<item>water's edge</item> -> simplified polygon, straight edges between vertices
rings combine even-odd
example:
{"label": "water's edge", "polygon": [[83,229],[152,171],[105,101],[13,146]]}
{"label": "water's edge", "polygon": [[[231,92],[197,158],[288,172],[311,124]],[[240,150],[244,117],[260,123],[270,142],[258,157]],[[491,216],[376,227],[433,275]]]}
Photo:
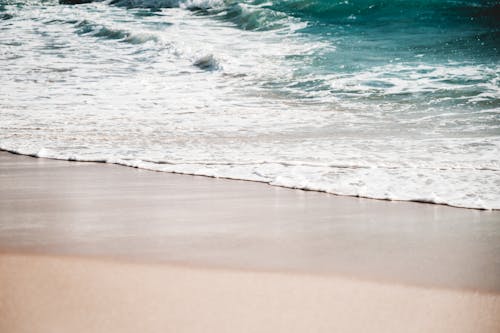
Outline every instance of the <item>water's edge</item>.
{"label": "water's edge", "polygon": [[113,159],[77,159],[73,157],[69,158],[55,157],[42,157],[37,154],[26,154],[15,150],[7,149],[0,147],[0,152],[4,152],[16,155],[37,158],[61,161],[73,162],[94,163],[110,164],[156,172],[163,172],[173,174],[192,176],[199,176],[209,178],[253,182],[266,184],[272,186],[297,190],[316,192],[323,193],[331,195],[347,197],[396,202],[408,202],[424,204],[429,204],[452,207],[455,208],[476,210],[485,211],[500,211],[500,209],[493,208],[489,209],[487,208],[465,207],[439,202],[434,202],[430,200],[406,200],[375,198],[358,195],[345,195],[322,190],[317,190],[308,188],[294,187],[289,187],[281,185],[272,184],[272,182],[249,179],[209,175],[201,173],[190,173],[179,171],[167,171],[156,169],[152,167],[141,166],[137,163],[131,163],[126,161]]}

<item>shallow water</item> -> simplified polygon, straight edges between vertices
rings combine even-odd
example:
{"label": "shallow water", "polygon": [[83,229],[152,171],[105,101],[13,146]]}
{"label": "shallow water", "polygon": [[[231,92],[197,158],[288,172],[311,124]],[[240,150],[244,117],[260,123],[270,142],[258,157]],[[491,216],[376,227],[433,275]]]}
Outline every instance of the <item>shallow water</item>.
{"label": "shallow water", "polygon": [[423,201],[472,208],[500,209],[500,42],[499,7],[495,1],[360,1],[283,0],[279,1],[126,0],[63,6],[56,1],[0,1],[0,149],[50,158],[102,161],[163,171],[261,181],[276,185],[381,199]]}

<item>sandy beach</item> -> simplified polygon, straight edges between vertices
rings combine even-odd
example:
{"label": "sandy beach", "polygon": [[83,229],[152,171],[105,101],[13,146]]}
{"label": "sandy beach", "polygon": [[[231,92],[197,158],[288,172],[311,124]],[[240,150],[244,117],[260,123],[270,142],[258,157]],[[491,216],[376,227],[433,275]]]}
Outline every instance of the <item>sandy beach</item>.
{"label": "sandy beach", "polygon": [[500,1],[402,0],[0,0],[0,333],[409,333],[500,333]]}
{"label": "sandy beach", "polygon": [[160,173],[112,165],[39,159],[0,152],[0,332],[336,332],[500,332],[500,212],[463,209],[427,204],[370,200],[274,187],[258,183]]}

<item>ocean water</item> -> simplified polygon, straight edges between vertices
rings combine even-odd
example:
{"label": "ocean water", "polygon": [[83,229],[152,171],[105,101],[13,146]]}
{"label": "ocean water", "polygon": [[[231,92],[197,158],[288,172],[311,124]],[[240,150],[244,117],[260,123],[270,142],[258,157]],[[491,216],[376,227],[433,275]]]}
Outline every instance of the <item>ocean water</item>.
{"label": "ocean water", "polygon": [[481,209],[500,209],[500,6],[498,1],[420,0],[119,0],[70,5],[53,0],[0,0],[0,148],[22,154],[59,159],[107,162],[161,171],[258,181],[281,186],[378,199],[418,201]]}

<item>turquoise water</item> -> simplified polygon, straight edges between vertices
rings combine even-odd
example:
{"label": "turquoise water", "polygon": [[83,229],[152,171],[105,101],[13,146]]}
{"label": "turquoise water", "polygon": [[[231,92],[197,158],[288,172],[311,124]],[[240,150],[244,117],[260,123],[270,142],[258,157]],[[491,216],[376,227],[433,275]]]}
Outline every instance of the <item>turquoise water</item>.
{"label": "turquoise water", "polygon": [[380,199],[420,201],[472,208],[500,209],[500,4],[496,1],[377,1],[371,0],[345,1],[284,0],[277,1],[187,0],[120,0],[71,5],[52,1],[0,0],[0,145],[2,149],[42,157],[109,162],[161,171],[260,181],[275,185]]}

